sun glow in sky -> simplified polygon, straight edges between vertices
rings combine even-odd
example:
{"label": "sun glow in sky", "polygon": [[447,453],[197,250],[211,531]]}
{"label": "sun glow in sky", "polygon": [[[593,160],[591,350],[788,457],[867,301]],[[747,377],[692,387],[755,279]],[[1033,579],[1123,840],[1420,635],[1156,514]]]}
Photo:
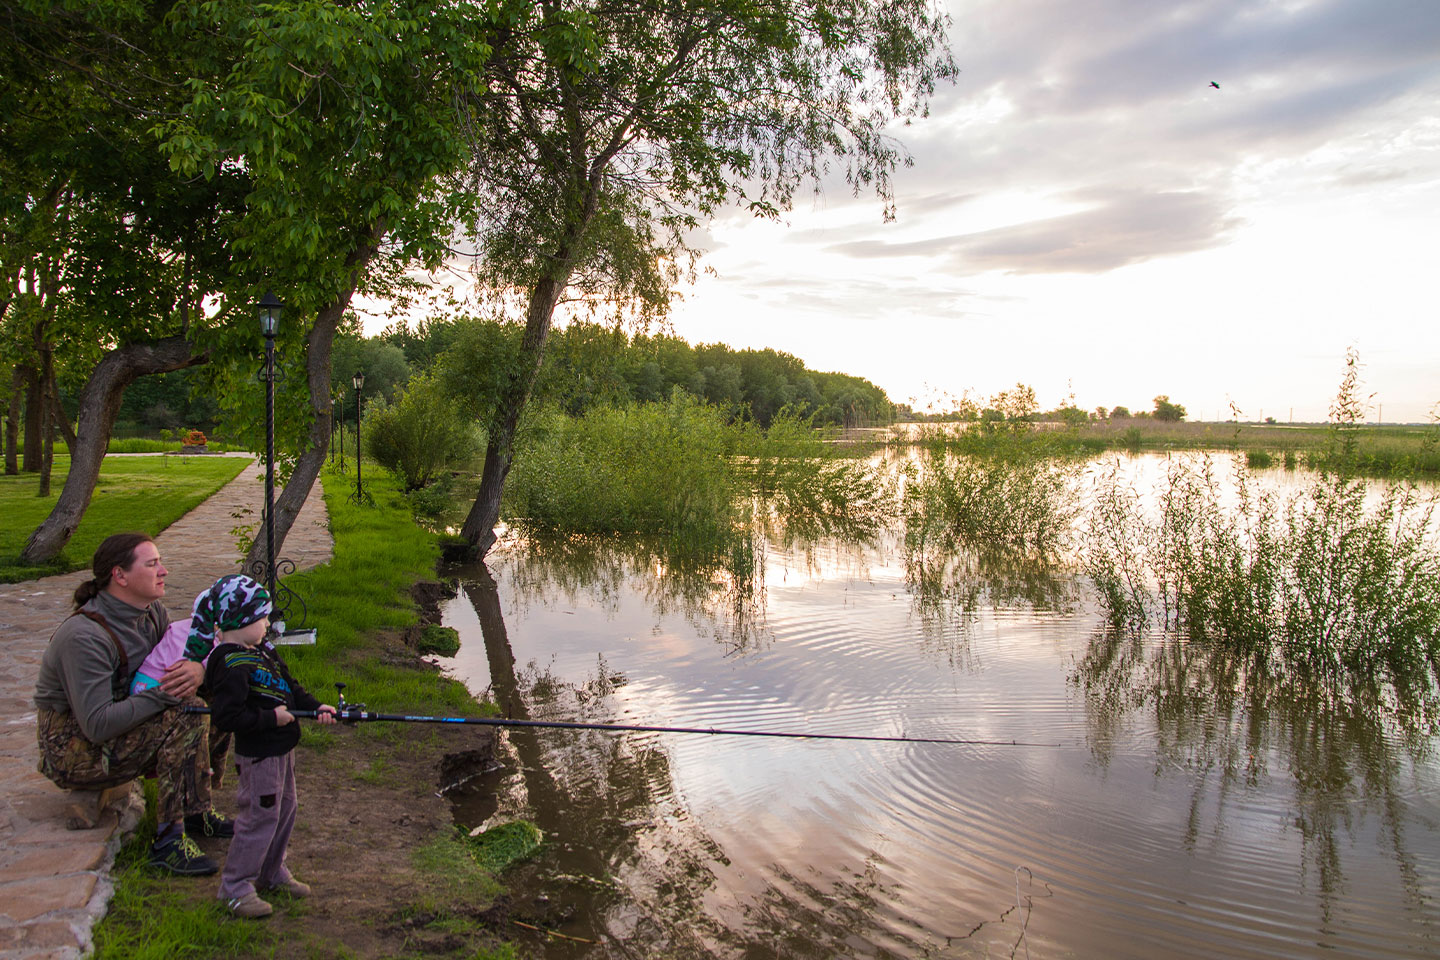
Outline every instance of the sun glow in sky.
{"label": "sun glow in sky", "polygon": [[1033,385],[1044,408],[1073,396],[1077,405],[1149,409],[1154,395],[1166,393],[1195,419],[1229,418],[1232,401],[1247,419],[1322,420],[1343,373],[1346,348],[1359,350],[1373,421],[1424,421],[1440,398],[1440,325],[1435,308],[1440,265],[1440,6],[1432,0],[1316,0],[1312,2],[1093,0],[953,0],[950,38],[960,78],[936,93],[930,117],[896,132],[916,162],[895,174],[898,220],[883,224],[879,202],[834,185],[799,201],[782,223],[756,222],[739,213],[713,222],[704,243],[709,268],[672,312],[673,330],[690,341],[787,350],[814,368],[866,376],[899,401],[930,402],[969,391],[983,399],[1019,381]]}

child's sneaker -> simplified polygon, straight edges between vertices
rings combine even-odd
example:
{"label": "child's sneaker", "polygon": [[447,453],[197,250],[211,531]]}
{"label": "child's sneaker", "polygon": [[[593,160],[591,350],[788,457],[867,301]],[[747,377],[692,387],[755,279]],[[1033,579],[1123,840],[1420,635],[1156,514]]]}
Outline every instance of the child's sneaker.
{"label": "child's sneaker", "polygon": [[226,902],[227,908],[237,917],[256,919],[266,917],[273,913],[272,905],[261,899],[256,893],[252,892],[243,897],[233,898]]}
{"label": "child's sneaker", "polygon": [[187,833],[198,836],[221,838],[233,838],[234,830],[233,822],[212,809],[198,814],[191,814],[184,817],[184,828]]}
{"label": "child's sneaker", "polygon": [[311,886],[291,876],[287,879],[274,884],[268,889],[288,892],[292,897],[301,898],[309,896],[311,892]]}
{"label": "child's sneaker", "polygon": [[180,875],[197,876],[208,876],[218,872],[218,865],[205,854],[196,843],[182,832],[169,839],[152,847],[149,863],[153,866],[162,867]]}

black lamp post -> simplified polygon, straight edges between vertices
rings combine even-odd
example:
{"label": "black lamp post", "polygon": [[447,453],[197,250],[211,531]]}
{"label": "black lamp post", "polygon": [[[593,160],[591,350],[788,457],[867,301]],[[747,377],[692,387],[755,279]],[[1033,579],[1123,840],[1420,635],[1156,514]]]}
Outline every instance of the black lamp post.
{"label": "black lamp post", "polygon": [[364,502],[364,496],[361,467],[361,396],[364,380],[364,373],[357,370],[352,379],[352,383],[355,389],[356,395],[357,436],[355,450],[356,476],[356,489],[353,501],[359,504]]}
{"label": "black lamp post", "polygon": [[265,343],[265,366],[262,378],[265,384],[266,476],[265,483],[266,587],[272,597],[276,595],[276,573],[273,526],[274,496],[274,387],[275,379],[274,356],[274,342],[284,304],[271,291],[267,291],[258,305],[258,314]]}

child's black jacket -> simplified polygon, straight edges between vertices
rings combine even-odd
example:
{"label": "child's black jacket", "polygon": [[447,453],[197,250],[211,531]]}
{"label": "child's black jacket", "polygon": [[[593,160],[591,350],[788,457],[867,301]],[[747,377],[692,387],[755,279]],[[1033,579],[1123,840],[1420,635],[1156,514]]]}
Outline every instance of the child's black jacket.
{"label": "child's black jacket", "polygon": [[235,733],[235,752],[239,755],[254,758],[281,756],[293,749],[300,740],[300,722],[276,727],[274,708],[283,705],[290,709],[316,710],[321,704],[292,678],[280,657],[267,641],[251,648],[232,643],[222,643],[209,656],[205,678],[211,702],[212,720],[217,729]]}

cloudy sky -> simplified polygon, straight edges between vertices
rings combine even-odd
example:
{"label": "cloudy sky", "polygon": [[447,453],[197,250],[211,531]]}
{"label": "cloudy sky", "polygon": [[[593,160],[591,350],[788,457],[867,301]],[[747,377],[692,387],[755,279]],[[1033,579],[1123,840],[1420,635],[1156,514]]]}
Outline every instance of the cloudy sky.
{"label": "cloudy sky", "polygon": [[925,403],[969,392],[982,398],[1022,381],[1050,408],[1072,394],[1078,405],[1149,409],[1159,393],[1186,406],[1192,419],[1228,418],[1232,402],[1249,418],[1323,420],[1352,345],[1361,356],[1372,419],[1425,421],[1440,391],[1440,0],[952,0],[951,46],[961,73],[956,84],[938,91],[929,117],[900,133],[915,162],[897,175],[898,220],[886,225],[873,198],[852,199],[842,187],[801,199],[782,224],[725,217],[711,225],[707,275],[674,310],[674,331],[688,340],[788,350],[814,368],[855,373],[882,385],[894,400]]}

